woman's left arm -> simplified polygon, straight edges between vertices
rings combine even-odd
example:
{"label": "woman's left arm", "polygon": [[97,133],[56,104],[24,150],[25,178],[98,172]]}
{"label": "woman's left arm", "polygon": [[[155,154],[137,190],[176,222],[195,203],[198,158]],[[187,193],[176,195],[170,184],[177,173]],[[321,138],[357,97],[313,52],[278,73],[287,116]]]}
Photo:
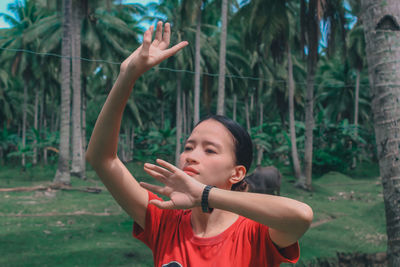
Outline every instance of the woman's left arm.
{"label": "woman's left arm", "polygon": [[271,195],[223,190],[224,189],[212,188],[209,194],[208,202],[210,207],[229,211],[240,215],[268,226],[271,239],[276,245],[282,248],[290,245],[296,242],[308,229],[313,219],[313,210],[306,204],[289,198]]}

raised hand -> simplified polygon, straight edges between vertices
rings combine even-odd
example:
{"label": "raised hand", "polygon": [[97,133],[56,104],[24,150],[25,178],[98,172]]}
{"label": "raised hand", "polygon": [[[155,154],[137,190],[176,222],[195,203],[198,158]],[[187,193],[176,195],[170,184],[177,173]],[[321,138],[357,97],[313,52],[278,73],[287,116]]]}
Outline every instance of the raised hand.
{"label": "raised hand", "polygon": [[150,175],[165,185],[166,186],[159,186],[142,182],[139,184],[144,188],[149,190],[166,196],[170,198],[170,201],[151,200],[149,203],[163,209],[187,209],[201,205],[201,196],[205,185],[201,183],[178,168],[171,164],[163,160],[158,159],[157,162],[160,166],[148,163],[144,164],[144,170]]}
{"label": "raised hand", "polygon": [[169,23],[165,23],[164,28],[164,32],[162,31],[163,27],[163,23],[160,20],[157,24],[157,26],[154,40],[152,42],[152,37],[154,29],[154,26],[152,26],[144,33],[142,45],[135,50],[121,65],[121,72],[128,72],[138,77],[139,76],[154,66],[158,64],[169,57],[173,55],[189,43],[186,41],[181,42],[170,48],[168,48],[170,43],[171,28]]}

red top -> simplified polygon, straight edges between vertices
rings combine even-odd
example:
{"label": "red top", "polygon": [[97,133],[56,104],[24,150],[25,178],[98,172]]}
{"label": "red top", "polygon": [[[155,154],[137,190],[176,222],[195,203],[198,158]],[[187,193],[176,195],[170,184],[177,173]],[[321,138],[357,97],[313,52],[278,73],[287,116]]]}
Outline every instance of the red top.
{"label": "red top", "polygon": [[[159,267],[186,266],[185,267],[193,266],[206,267],[210,266],[227,267],[238,266],[242,267],[249,266],[266,266],[270,267],[275,266],[279,266],[283,262],[297,263],[299,256],[299,246],[297,242],[290,246],[283,249],[278,249],[272,242],[269,235],[268,227],[241,216],[227,229],[217,236],[205,238],[198,237],[194,235],[191,225],[191,210],[166,210],[160,209],[152,205],[148,205],[146,216],[146,222],[144,231],[136,222],[133,229],[133,235],[147,245],[153,251],[154,266]],[[149,199],[160,198],[149,191]]]}

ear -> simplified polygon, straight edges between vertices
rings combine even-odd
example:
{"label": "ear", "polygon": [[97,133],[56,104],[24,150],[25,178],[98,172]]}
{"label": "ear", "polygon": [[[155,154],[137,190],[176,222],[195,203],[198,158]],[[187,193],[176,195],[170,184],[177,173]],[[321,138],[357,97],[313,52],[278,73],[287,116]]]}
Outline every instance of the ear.
{"label": "ear", "polygon": [[242,165],[238,165],[236,166],[235,166],[232,172],[232,174],[229,180],[231,184],[235,184],[239,182],[244,179],[244,178],[246,174],[246,168]]}

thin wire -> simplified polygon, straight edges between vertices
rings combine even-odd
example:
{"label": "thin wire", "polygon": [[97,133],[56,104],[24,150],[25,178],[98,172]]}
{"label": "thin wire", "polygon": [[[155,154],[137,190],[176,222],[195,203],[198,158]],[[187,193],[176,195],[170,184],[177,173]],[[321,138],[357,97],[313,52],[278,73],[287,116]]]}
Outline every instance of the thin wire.
{"label": "thin wire", "polygon": [[[91,59],[80,57],[76,57],[64,56],[59,54],[43,52],[36,52],[31,50],[23,49],[16,49],[10,48],[0,47],[0,51],[1,50],[16,52],[23,52],[31,54],[34,54],[42,56],[52,56],[60,58],[73,59],[78,59],[84,61],[91,62],[106,63],[120,66],[121,62],[115,62],[106,60],[98,59]],[[229,74],[225,74],[225,78],[244,79],[257,81],[262,80],[266,82],[270,82],[272,81],[264,78],[245,76],[235,75]],[[161,70],[165,70],[173,72],[182,73],[195,74],[196,72],[188,70],[184,70],[174,69],[166,67],[157,67],[154,69]],[[351,88],[355,85],[344,85],[342,86],[339,85],[335,86],[323,86],[326,88]],[[205,75],[213,77],[221,76],[217,73],[200,72],[200,75]],[[273,83],[286,83],[286,80],[274,80]],[[295,82],[295,84],[306,85],[306,82]],[[364,85],[369,86],[369,84],[364,84],[360,83],[360,85]]]}

